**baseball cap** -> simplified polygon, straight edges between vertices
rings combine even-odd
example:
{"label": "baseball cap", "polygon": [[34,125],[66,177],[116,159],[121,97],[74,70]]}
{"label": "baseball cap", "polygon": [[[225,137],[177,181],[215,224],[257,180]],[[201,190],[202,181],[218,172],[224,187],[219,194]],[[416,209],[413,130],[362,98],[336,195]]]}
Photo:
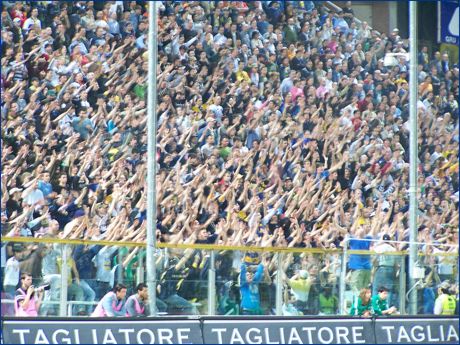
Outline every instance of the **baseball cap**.
{"label": "baseball cap", "polygon": [[389,235],[388,234],[384,234],[382,238],[383,241],[390,241],[391,239]]}

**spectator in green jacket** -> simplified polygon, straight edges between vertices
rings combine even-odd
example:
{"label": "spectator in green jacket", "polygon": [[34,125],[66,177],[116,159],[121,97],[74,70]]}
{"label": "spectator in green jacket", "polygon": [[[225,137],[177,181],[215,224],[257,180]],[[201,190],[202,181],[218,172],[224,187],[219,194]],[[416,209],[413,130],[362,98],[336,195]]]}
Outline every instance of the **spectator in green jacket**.
{"label": "spectator in green jacket", "polygon": [[374,312],[374,314],[379,315],[391,315],[396,313],[397,309],[397,308],[393,306],[389,308],[387,300],[388,296],[388,292],[389,290],[385,287],[380,287],[378,290],[378,294],[373,296],[372,299],[372,308]]}
{"label": "spectator in green jacket", "polygon": [[350,311],[350,315],[360,316],[367,317],[371,317],[372,314],[371,309],[372,306],[371,301],[371,290],[367,288],[363,288],[360,292],[358,297],[353,304]]}
{"label": "spectator in green jacket", "polygon": [[284,39],[287,45],[298,42],[297,30],[298,31],[293,18],[289,18],[287,24],[284,29]]}

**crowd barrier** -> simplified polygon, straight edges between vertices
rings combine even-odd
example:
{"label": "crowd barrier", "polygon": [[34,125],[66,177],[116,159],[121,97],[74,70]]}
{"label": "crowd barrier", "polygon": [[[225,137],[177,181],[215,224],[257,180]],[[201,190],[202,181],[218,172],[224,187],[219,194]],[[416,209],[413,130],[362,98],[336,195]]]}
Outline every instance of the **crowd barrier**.
{"label": "crowd barrier", "polygon": [[[352,255],[370,255],[374,263],[374,273],[378,271],[378,260],[388,255],[387,261],[393,262],[402,273],[383,283],[376,278],[376,285],[383,284],[393,292],[389,303],[396,306],[401,315],[432,314],[432,310],[425,310],[425,290],[435,292],[436,284],[446,279],[454,283],[458,283],[458,245],[454,251],[434,253],[420,250],[417,257],[417,282],[410,288],[408,284],[408,251],[398,251],[382,253],[365,250],[349,250],[346,243],[343,249],[297,248],[226,246],[220,246],[205,244],[179,244],[159,243],[154,253],[157,270],[157,283],[165,287],[174,280],[160,275],[177,262],[172,260],[188,257],[188,267],[197,254],[200,261],[200,274],[190,278],[188,288],[192,293],[182,296],[199,308],[187,315],[236,315],[240,313],[239,309],[224,309],[228,306],[220,303],[231,296],[232,288],[238,289],[237,275],[239,266],[233,264],[254,256],[260,259],[265,255],[271,263],[269,267],[270,280],[260,284],[264,292],[261,296],[262,315],[270,314],[280,316],[294,315],[283,310],[284,306],[289,307],[290,290],[283,279],[284,273],[289,279],[302,268],[308,268],[305,262],[317,264],[318,270],[326,271],[318,280],[322,287],[328,283],[333,288],[332,293],[338,302],[337,309],[333,315],[348,315],[355,294],[350,279],[350,270],[347,266]],[[111,261],[113,281],[127,285],[130,293],[135,293],[134,288],[137,284],[150,280],[146,276],[145,243],[100,241],[19,237],[2,237],[2,246],[7,246],[12,243],[22,244],[23,248],[47,250],[53,249],[56,254],[62,258],[62,266],[66,268],[66,251],[75,249],[77,245],[98,245],[116,249]],[[74,296],[68,296],[68,271],[64,270],[53,282],[54,295],[45,296],[43,305],[55,304],[45,310],[41,309],[41,314],[50,317],[70,317],[77,315],[76,306],[89,303],[94,305],[93,300],[85,302]],[[5,317],[14,315],[11,296],[2,298],[2,308],[9,309],[4,313]],[[408,298],[410,292],[416,292],[416,305],[411,304]],[[97,284],[95,276],[85,281],[94,289]],[[184,315],[171,307],[171,310],[162,310],[170,315]],[[44,277],[37,277],[34,283],[38,286],[45,281]],[[386,241],[399,245],[403,242]],[[276,274],[279,268],[283,275]],[[441,271],[446,275],[439,278]],[[290,262],[289,267],[284,262]],[[89,306],[86,311],[91,312]]]}
{"label": "crowd barrier", "polygon": [[370,319],[343,317],[304,317],[300,318],[256,317],[245,317],[221,318],[216,317],[182,318],[175,317],[127,319],[119,318],[95,318],[91,319],[75,318],[38,318],[34,319],[16,318],[4,318],[2,328],[3,344],[187,344],[338,344],[409,344],[413,343],[434,344],[459,344],[459,317],[407,317],[375,318]]}

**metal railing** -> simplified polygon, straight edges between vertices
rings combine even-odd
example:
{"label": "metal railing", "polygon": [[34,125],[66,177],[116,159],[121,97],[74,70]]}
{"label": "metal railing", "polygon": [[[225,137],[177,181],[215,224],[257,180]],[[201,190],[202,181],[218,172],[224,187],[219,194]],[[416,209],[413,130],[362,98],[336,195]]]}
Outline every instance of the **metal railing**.
{"label": "metal railing", "polygon": [[[219,301],[221,297],[216,288],[218,284],[222,285],[222,277],[218,281],[216,262],[221,259],[222,252],[231,252],[233,259],[237,252],[241,252],[240,257],[244,258],[246,252],[254,252],[271,256],[273,266],[270,273],[273,278],[269,286],[274,287],[274,300],[270,308],[277,315],[283,315],[283,306],[286,302],[284,295],[287,287],[283,278],[287,277],[283,267],[287,258],[300,261],[299,257],[309,255],[321,261],[324,257],[334,255],[340,265],[340,274],[337,278],[339,309],[339,314],[343,315],[347,314],[349,305],[352,301],[354,295],[351,289],[347,289],[347,275],[349,271],[347,264],[351,255],[386,255],[397,256],[400,272],[398,282],[399,310],[401,314],[406,314],[406,295],[410,291],[406,291],[405,257],[409,254],[405,251],[398,251],[386,253],[377,253],[373,251],[353,250],[348,249],[349,237],[344,240],[344,249],[329,250],[314,248],[284,248],[250,247],[239,246],[239,247],[209,245],[159,244],[158,249],[166,262],[168,258],[176,256],[180,259],[184,253],[189,253],[192,249],[201,255],[204,251],[208,259],[207,274],[200,283],[202,287],[206,286],[206,304],[200,305],[195,301],[194,307],[202,307],[201,314],[208,315],[216,315]],[[114,246],[131,248],[136,247],[145,247],[145,243],[125,243],[101,241],[62,240],[32,238],[9,238],[3,237],[3,244],[10,242],[16,242],[33,244],[38,243],[52,243],[56,242],[61,244],[60,249],[64,267],[66,257],[65,252],[73,245],[77,244]],[[67,290],[69,281],[64,269],[60,278],[60,301],[46,301],[42,302],[59,306],[59,316],[72,316],[72,308],[76,305],[94,305],[98,302],[74,301],[68,301]],[[135,278],[132,283],[143,282],[145,272],[143,263],[134,269]],[[458,283],[458,264],[457,260],[452,260],[456,274],[454,279]],[[435,254],[441,257],[445,256],[458,257],[458,250],[454,253],[443,253]],[[124,278],[124,271],[119,270],[117,281],[122,282]],[[2,303],[10,303],[13,301],[4,299]],[[426,253],[419,252],[421,259]],[[395,243],[403,243],[405,242],[389,241]]]}

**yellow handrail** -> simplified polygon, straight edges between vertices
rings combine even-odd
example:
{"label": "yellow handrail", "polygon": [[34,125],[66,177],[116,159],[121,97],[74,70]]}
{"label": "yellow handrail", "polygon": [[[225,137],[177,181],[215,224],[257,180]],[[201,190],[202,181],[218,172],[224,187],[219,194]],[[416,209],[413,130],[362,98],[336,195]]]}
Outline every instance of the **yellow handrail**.
{"label": "yellow handrail", "polygon": [[[179,244],[158,243],[157,248],[186,249],[209,250],[228,251],[241,251],[281,253],[300,253],[323,254],[340,254],[344,251],[341,249],[331,249],[309,248],[265,247],[228,246],[218,246],[211,244]],[[2,237],[2,242],[31,243],[38,243],[80,245],[96,245],[111,246],[134,247],[146,247],[146,243],[129,241],[121,243],[116,241],[69,239],[40,238],[24,237]],[[380,253],[374,251],[360,250],[348,250],[348,254],[369,255],[380,255],[380,254],[401,256],[408,255],[408,251],[399,251]],[[453,253],[438,253],[434,256],[459,256],[458,252]],[[425,253],[419,251],[419,255],[424,256]]]}

